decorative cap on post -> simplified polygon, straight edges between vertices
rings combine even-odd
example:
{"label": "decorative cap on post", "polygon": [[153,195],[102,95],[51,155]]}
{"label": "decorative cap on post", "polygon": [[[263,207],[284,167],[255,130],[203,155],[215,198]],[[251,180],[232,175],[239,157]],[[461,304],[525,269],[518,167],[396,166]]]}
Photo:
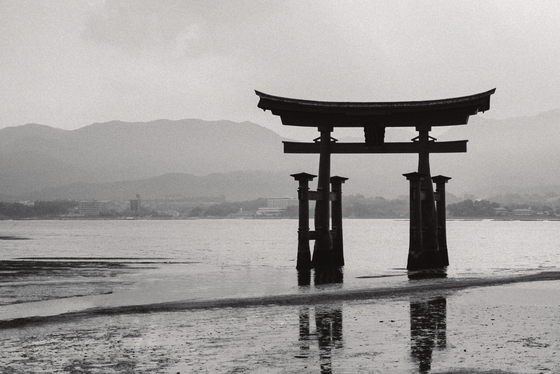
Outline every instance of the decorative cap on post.
{"label": "decorative cap on post", "polygon": [[438,183],[446,183],[451,179],[452,179],[451,177],[447,177],[442,175],[440,175],[432,177],[432,181],[437,184]]}
{"label": "decorative cap on post", "polygon": [[427,175],[416,172],[413,172],[409,173],[403,174],[407,179],[408,180],[418,180],[423,181],[426,176]]}
{"label": "decorative cap on post", "polygon": [[311,181],[316,177],[318,176],[307,173],[303,172],[301,173],[292,174],[289,176],[291,176],[297,181]]}
{"label": "decorative cap on post", "polygon": [[337,183],[337,182],[342,184],[343,183],[350,178],[347,178],[339,176],[334,176],[330,178],[330,182],[333,183]]}

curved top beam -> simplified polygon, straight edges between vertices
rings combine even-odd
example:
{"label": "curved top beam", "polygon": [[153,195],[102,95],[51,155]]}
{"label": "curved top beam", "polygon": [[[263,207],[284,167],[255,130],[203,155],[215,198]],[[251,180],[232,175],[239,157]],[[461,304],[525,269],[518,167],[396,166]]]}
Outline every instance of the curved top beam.
{"label": "curved top beam", "polygon": [[264,110],[269,110],[275,115],[280,115],[283,125],[317,127],[325,126],[338,127],[373,127],[445,126],[466,124],[470,115],[490,109],[490,96],[496,91],[493,89],[485,92],[468,96],[436,100],[389,102],[336,102],[304,100],[275,96],[255,91],[259,99],[258,107]]}

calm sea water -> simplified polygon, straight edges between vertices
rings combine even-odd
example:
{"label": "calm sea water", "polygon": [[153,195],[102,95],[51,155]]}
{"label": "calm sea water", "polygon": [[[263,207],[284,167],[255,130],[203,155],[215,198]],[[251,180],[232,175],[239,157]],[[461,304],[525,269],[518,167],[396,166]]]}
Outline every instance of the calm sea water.
{"label": "calm sea water", "polygon": [[[31,239],[26,240],[2,241],[0,260],[28,257],[40,258],[49,257],[156,259],[167,259],[172,262],[197,262],[205,266],[222,269],[241,269],[260,268],[291,269],[295,267],[297,244],[297,220],[66,220],[50,221],[0,221],[0,235]],[[452,221],[447,222],[449,254],[451,264],[449,270],[451,275],[482,274],[555,267],[560,263],[560,221]],[[372,275],[391,272],[405,267],[408,250],[408,220],[373,220],[349,219],[344,221],[345,271],[363,275]]]}
{"label": "calm sea water", "polygon": [[[100,296],[95,300],[84,298],[75,301],[75,305],[84,303],[83,307],[102,304],[120,304],[208,298],[278,294],[303,291],[297,284],[296,264],[297,240],[297,220],[92,220],[0,221],[0,235],[26,238],[30,240],[5,240],[1,242],[0,260],[11,260],[21,258],[44,258],[97,259],[154,265],[129,274],[125,280],[134,283],[134,287],[118,296]],[[485,221],[449,221],[447,225],[450,265],[448,269],[448,277],[468,277],[495,276],[557,269],[560,262],[560,221]],[[349,219],[344,221],[344,248],[345,254],[344,283],[335,287],[364,288],[407,281],[405,269],[408,251],[408,220],[371,220]]]}

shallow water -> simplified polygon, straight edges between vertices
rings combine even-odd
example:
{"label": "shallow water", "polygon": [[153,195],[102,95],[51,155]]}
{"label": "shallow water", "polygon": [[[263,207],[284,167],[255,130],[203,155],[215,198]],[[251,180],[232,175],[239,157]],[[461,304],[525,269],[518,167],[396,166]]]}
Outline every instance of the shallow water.
{"label": "shallow water", "polygon": [[[3,240],[0,261],[24,257],[83,257],[144,259],[168,259],[174,262],[196,262],[221,268],[269,267],[276,268],[294,268],[297,245],[297,220],[60,220],[47,221],[0,221],[0,235],[31,239],[29,240]],[[453,220],[447,222],[448,245],[451,263],[449,271],[457,275],[474,272],[488,272],[555,266],[560,258],[560,236],[558,232],[560,221],[465,221]],[[408,249],[408,220],[373,220],[349,219],[344,221],[344,240],[346,271],[365,274],[391,272],[394,268],[405,268]]]}
{"label": "shallow water", "polygon": [[2,240],[0,255],[0,349],[0,371],[14,373],[41,372],[142,373],[234,372],[363,373],[536,373],[560,371],[558,313],[560,280],[487,287],[505,279],[545,271],[557,271],[560,260],[558,222],[448,221],[448,240],[450,263],[447,279],[409,281],[405,271],[408,248],[408,220],[345,220],[345,262],[343,282],[325,285],[298,286],[295,262],[297,243],[297,220],[197,220],[189,221],[0,221],[0,235],[29,240]]}
{"label": "shallow water", "polygon": [[[0,320],[40,313],[54,314],[102,305],[115,306],[183,300],[236,297],[247,297],[322,291],[334,288],[353,289],[404,285],[408,283],[405,269],[408,250],[408,220],[371,220],[349,219],[344,221],[345,262],[343,283],[299,287],[295,270],[297,245],[297,220],[100,220],[0,221],[0,234],[29,240],[3,240],[0,255],[3,267],[0,271],[0,305]],[[560,238],[558,221],[449,221],[447,225],[450,265],[447,271],[449,278],[500,276],[558,269],[560,262]],[[15,272],[5,264],[13,264],[13,260],[49,262],[58,266],[36,266],[37,271]],[[63,304],[51,299],[74,297]],[[93,269],[86,264],[102,264]]]}

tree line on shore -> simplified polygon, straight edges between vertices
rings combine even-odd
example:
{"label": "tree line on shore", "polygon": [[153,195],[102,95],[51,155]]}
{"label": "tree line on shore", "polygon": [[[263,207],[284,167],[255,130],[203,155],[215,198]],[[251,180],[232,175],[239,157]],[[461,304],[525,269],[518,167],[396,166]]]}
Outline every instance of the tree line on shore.
{"label": "tree line on shore", "polygon": [[[133,213],[128,209],[111,209],[107,212],[99,214],[103,218],[116,218],[134,215],[144,217],[150,216],[155,217],[164,217],[171,216],[187,218],[221,218],[244,215],[250,216],[255,215],[259,208],[267,207],[267,198],[261,198],[248,201],[233,202],[216,199],[219,201],[207,202],[179,201],[171,202],[167,200],[161,202],[153,201],[143,202],[143,206],[139,212]],[[351,195],[344,198],[343,207],[343,216],[354,218],[399,218],[408,216],[408,202],[403,199],[389,200],[381,197],[367,198],[362,195]],[[80,201],[66,200],[53,201],[18,202],[12,203],[0,202],[0,219],[55,218],[68,215],[70,211],[76,211]],[[291,205],[277,217],[284,218],[298,218],[298,206]],[[310,210],[314,209],[314,203],[310,202]]]}
{"label": "tree line on shore", "polygon": [[54,217],[68,214],[69,210],[77,206],[80,202],[68,200],[61,200],[59,201],[37,201],[30,203],[27,202],[23,203],[18,202],[12,203],[0,202],[0,218],[9,219],[43,217]]}
{"label": "tree line on shore", "polygon": [[[112,209],[99,216],[107,218],[115,218],[133,215],[139,216],[191,218],[220,218],[240,216],[254,216],[259,208],[267,207],[267,198],[261,198],[249,201],[231,202],[224,199],[215,199],[211,201],[184,201],[178,200],[171,203],[167,200],[158,204],[155,200],[147,201],[140,211],[134,214],[128,208]],[[534,202],[510,203],[504,206],[500,203],[488,200],[467,199],[447,205],[447,213],[449,217],[493,217],[503,214],[512,214],[519,209],[524,209],[537,214],[554,216],[560,214],[560,204],[548,204],[536,201]],[[359,194],[344,196],[343,205],[343,218],[407,218],[409,214],[409,203],[407,198],[386,199],[382,197],[371,198]],[[59,218],[77,210],[80,201],[68,200],[19,202],[12,203],[0,202],[0,219]],[[298,205],[292,205],[277,216],[283,218],[298,218]],[[310,201],[310,210],[314,209],[314,203]]]}
{"label": "tree line on shore", "polygon": [[547,204],[533,203],[514,203],[504,206],[496,202],[492,202],[487,200],[477,200],[467,199],[457,203],[447,205],[447,210],[450,217],[492,217],[502,215],[510,215],[515,213],[520,210],[526,210],[528,214],[539,214],[551,216],[560,215],[560,206],[553,207]]}

